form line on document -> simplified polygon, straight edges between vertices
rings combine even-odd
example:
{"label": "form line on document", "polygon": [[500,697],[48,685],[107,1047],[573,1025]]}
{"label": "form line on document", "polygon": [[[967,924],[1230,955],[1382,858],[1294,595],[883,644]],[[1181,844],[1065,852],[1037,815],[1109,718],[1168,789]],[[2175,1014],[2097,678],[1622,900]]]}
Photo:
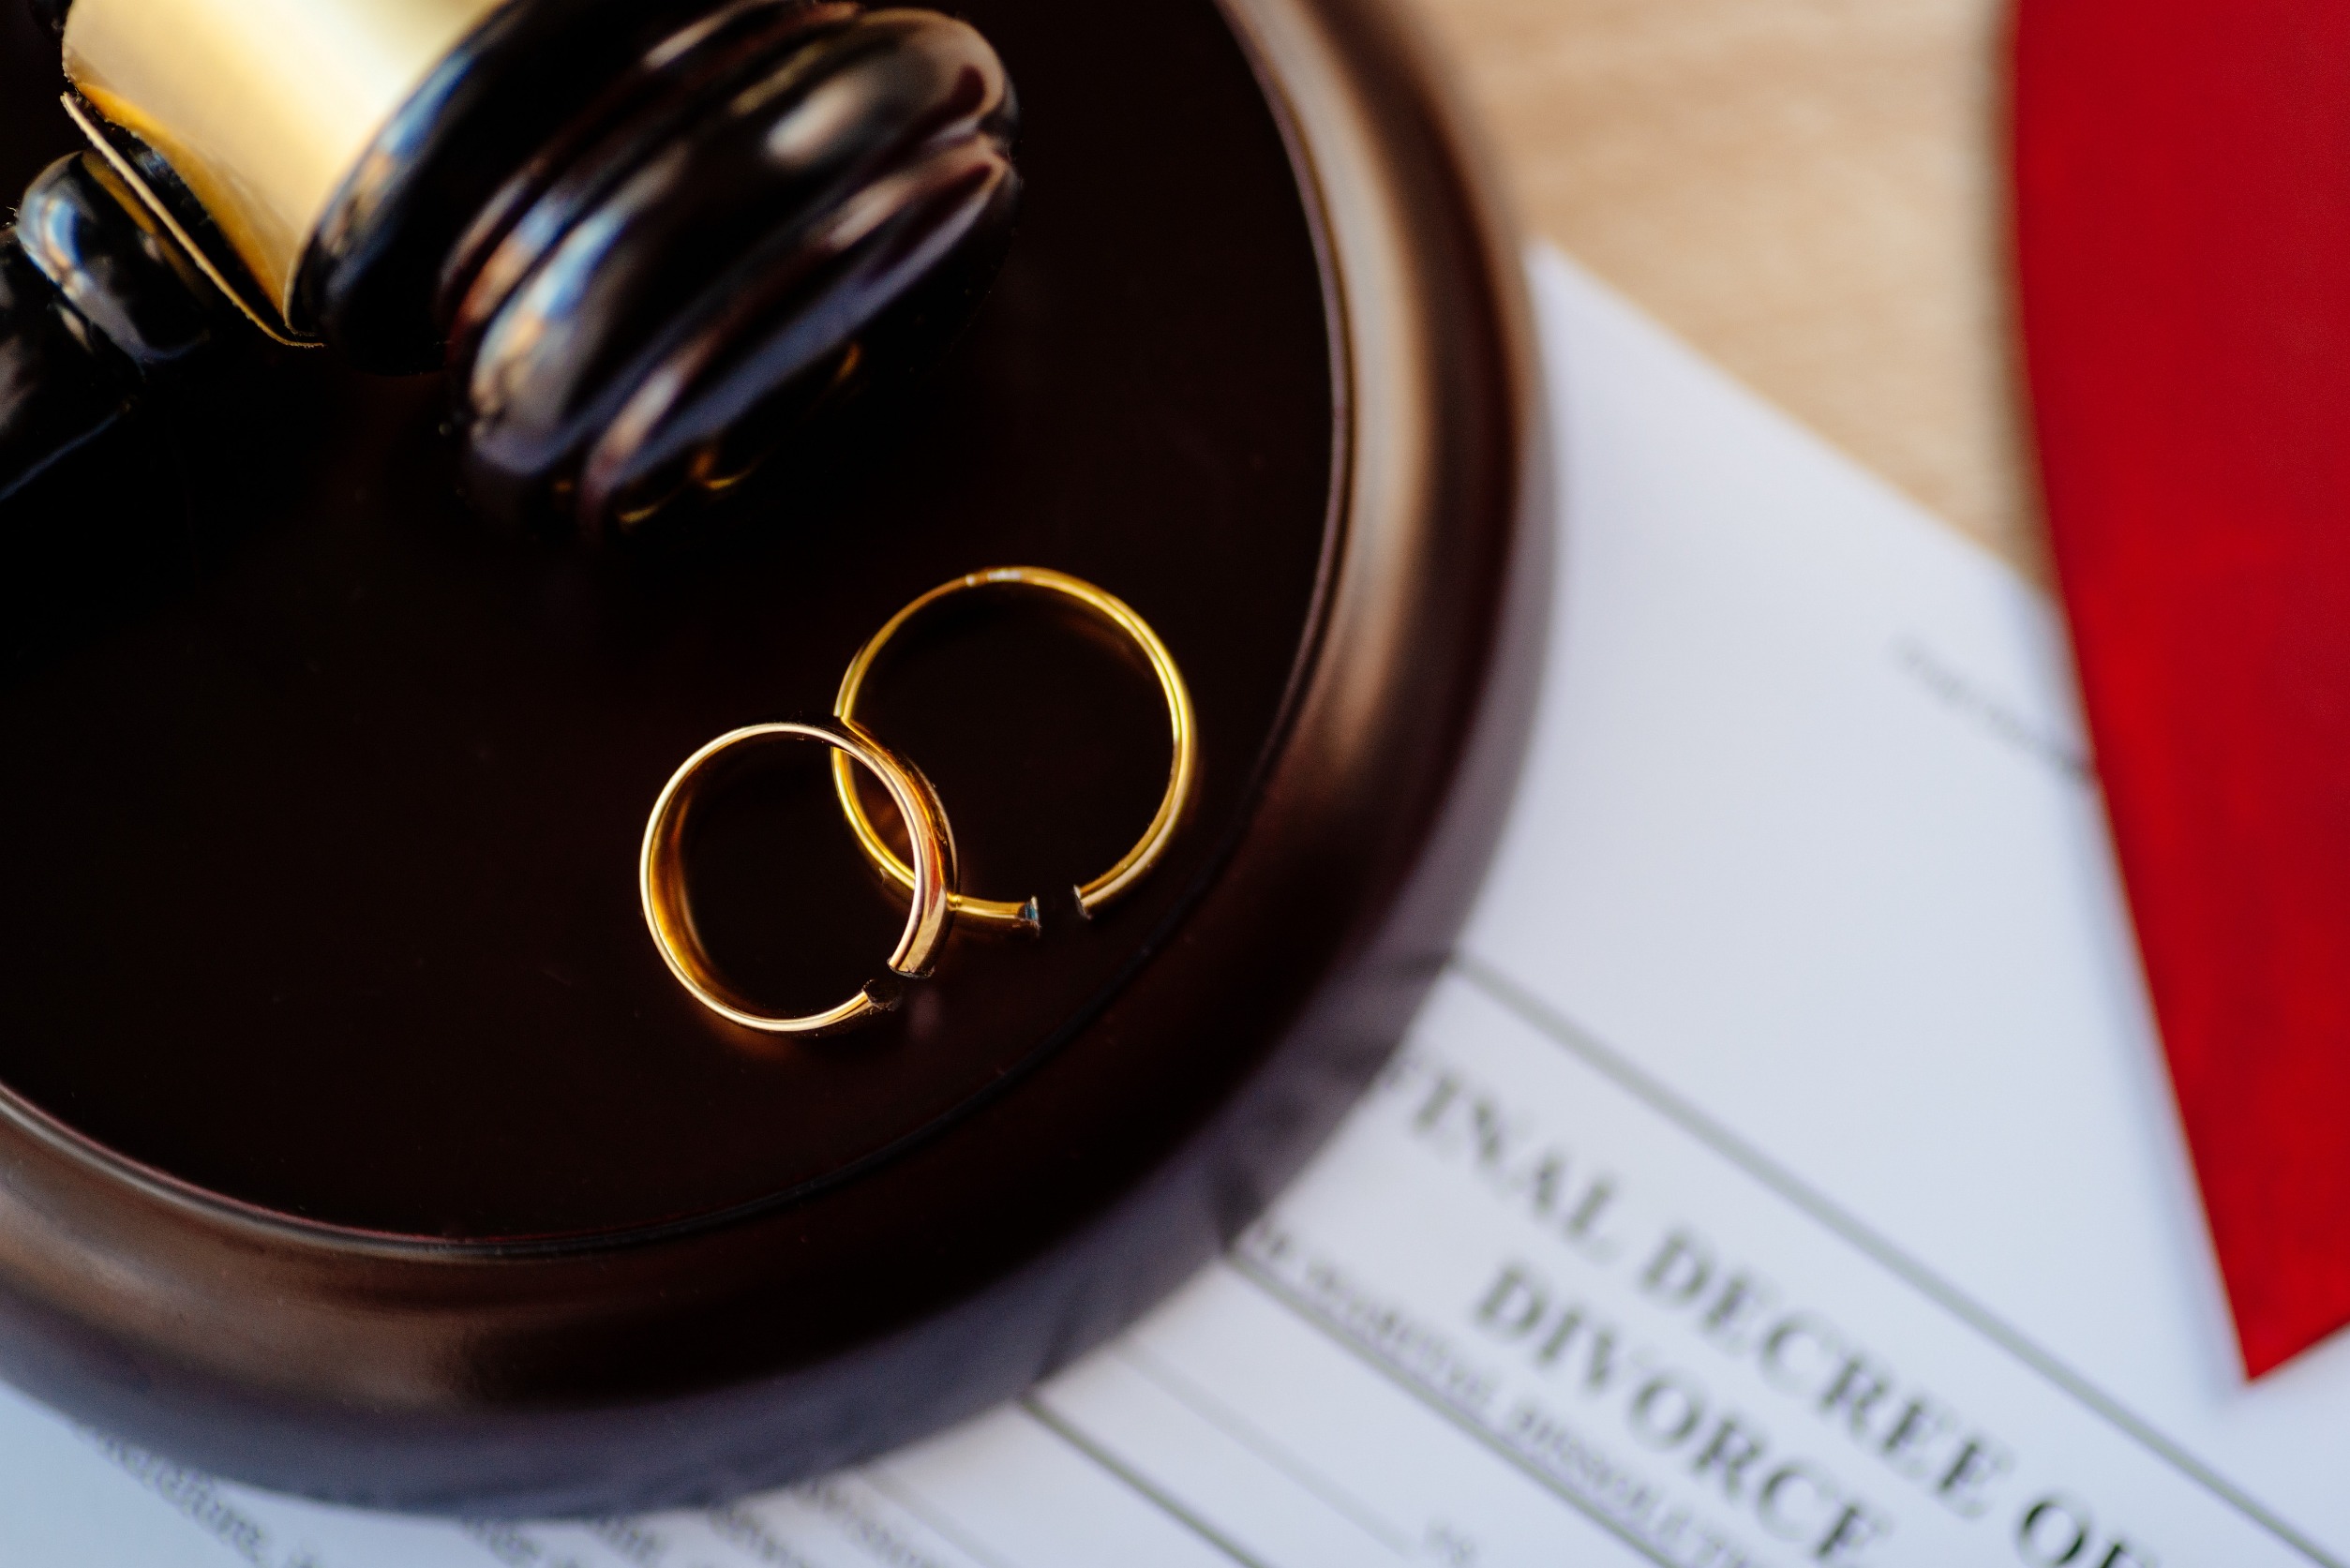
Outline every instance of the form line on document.
{"label": "form line on document", "polygon": [[878,1468],[854,1471],[854,1479],[876,1492],[946,1541],[951,1546],[982,1568],[1016,1568],[1011,1563],[972,1538],[959,1522],[943,1515],[932,1504]]}
{"label": "form line on document", "polygon": [[1416,1546],[1411,1537],[1156,1356],[1131,1342],[1117,1342],[1112,1351],[1132,1368],[1227,1437],[1276,1469],[1399,1556],[1409,1559],[1416,1556]]}
{"label": "form line on document", "polygon": [[1210,1524],[1205,1518],[1145,1477],[1032,1394],[1019,1399],[1021,1409],[1049,1431],[1240,1568],[1272,1568]]}
{"label": "form line on document", "polygon": [[2026,1366],[2129,1438],[2320,1568],[2347,1566],[2063,1362],[1620,1054],[1494,966],[1464,951],[1454,954],[1452,969],[1500,1006],[1638,1098]]}
{"label": "form line on document", "polygon": [[1291,1313],[1539,1486],[1564,1501],[1658,1568],[1682,1568],[1679,1564],[1542,1469],[1468,1413],[1457,1409],[1437,1391],[1428,1388],[1350,1336],[1243,1253],[1232,1252],[1225,1255],[1225,1265]]}

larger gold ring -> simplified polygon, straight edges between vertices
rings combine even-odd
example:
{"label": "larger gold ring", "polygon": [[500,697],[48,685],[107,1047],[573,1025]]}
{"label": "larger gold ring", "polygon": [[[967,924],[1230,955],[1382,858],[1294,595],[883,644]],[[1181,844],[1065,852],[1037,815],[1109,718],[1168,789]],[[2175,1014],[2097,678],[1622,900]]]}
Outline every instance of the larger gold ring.
{"label": "larger gold ring", "polygon": [[[869,670],[882,650],[910,620],[944,598],[968,590],[995,587],[1022,587],[1055,594],[1075,603],[1126,636],[1142,651],[1155,675],[1167,706],[1173,747],[1168,784],[1155,815],[1141,839],[1109,870],[1075,890],[1080,910],[1088,915],[1127,892],[1159,862],[1175,834],[1197,771],[1196,727],[1189,692],[1171,653],[1148,623],[1127,604],[1090,583],[1059,572],[1036,567],[1003,567],[970,574],[935,588],[900,609],[870,639],[848,665],[836,698],[834,716],[853,725],[855,707]],[[880,836],[861,802],[846,757],[832,758],[836,794],[861,847],[878,870],[903,889],[915,887],[919,867],[910,868]],[[1036,929],[1040,922],[1039,900],[1017,903],[955,893],[949,900],[956,914],[983,923]]]}
{"label": "larger gold ring", "polygon": [[[927,978],[953,920],[954,846],[947,818],[932,787],[919,770],[850,722],[828,723],[770,723],[736,729],[704,745],[678,769],[663,789],[648,822],[640,856],[640,898],[654,941],[673,975],[704,1007],[737,1024],[771,1034],[818,1035],[850,1028],[898,1005],[902,981]],[[791,1017],[762,1014],[730,990],[715,973],[695,926],[685,881],[681,845],[687,819],[711,763],[737,747],[783,740],[812,740],[832,749],[834,762],[845,769],[852,761],[876,774],[888,791],[907,827],[915,862],[902,883],[915,893],[903,933],[888,963],[889,974],[869,983],[853,998],[820,1013]]]}

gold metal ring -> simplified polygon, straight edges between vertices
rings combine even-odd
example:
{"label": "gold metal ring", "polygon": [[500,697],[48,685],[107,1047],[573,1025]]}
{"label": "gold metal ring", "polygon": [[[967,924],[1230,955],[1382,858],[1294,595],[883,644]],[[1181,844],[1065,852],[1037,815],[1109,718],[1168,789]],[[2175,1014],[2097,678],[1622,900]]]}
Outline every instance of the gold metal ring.
{"label": "gold metal ring", "polygon": [[[855,707],[868,672],[881,651],[909,621],[940,600],[964,591],[993,587],[1021,587],[1053,593],[1072,601],[1128,637],[1145,655],[1160,684],[1168,710],[1173,749],[1168,784],[1153,820],[1140,840],[1109,870],[1075,890],[1080,909],[1088,915],[1127,892],[1157,864],[1175,836],[1197,770],[1196,726],[1189,691],[1169,650],[1146,621],[1124,602],[1083,579],[1040,567],[1002,567],[970,574],[933,589],[902,608],[861,649],[846,669],[835,703],[834,717],[853,726]],[[901,888],[916,887],[919,868],[909,868],[880,836],[861,802],[846,756],[832,758],[835,791],[860,844],[876,867]],[[949,902],[957,915],[983,923],[1037,929],[1041,921],[1038,899],[1017,903],[952,893]]]}
{"label": "gold metal ring", "polygon": [[[652,938],[676,978],[706,1008],[735,1023],[771,1034],[816,1035],[845,1030],[898,1006],[901,980],[926,978],[953,922],[954,847],[948,821],[933,788],[917,769],[848,720],[836,723],[770,723],[736,729],[702,746],[668,779],[650,816],[640,854],[640,898]],[[849,1000],[820,1013],[789,1018],[761,1014],[734,993],[715,973],[694,924],[681,846],[689,814],[711,764],[738,746],[804,739],[830,747],[837,766],[861,765],[881,780],[907,827],[915,864],[900,881],[914,893],[904,933],[888,962],[888,971]]]}

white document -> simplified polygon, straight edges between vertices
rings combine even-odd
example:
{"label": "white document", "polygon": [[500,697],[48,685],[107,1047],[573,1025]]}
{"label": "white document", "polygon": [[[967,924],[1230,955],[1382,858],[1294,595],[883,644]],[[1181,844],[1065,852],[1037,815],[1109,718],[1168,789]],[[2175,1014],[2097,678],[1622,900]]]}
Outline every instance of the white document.
{"label": "white document", "polygon": [[1566,524],[1556,630],[1531,767],[1496,871],[1457,961],[1392,1069],[1310,1172],[1230,1255],[1133,1332],[1012,1407],[862,1471],[717,1511],[594,1524],[465,1526],[352,1515],[229,1487],[106,1443],[11,1396],[0,1401],[0,1561],[27,1568],[261,1564],[268,1568],[1230,1568],[1842,1565],[2238,1568],[2350,1561],[2350,1342],[2336,1340],[2250,1388],[2242,1381],[2140,984],[2052,609],[2042,595],[1712,369],[1557,257],[1534,262],[1558,402]]}

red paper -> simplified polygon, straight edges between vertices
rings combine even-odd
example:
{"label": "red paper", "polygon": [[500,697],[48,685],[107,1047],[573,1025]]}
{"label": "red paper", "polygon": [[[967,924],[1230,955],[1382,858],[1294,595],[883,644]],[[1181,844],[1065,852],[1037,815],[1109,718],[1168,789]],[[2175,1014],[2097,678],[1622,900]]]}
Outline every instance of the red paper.
{"label": "red paper", "polygon": [[2022,0],[2016,37],[2014,164],[2024,328],[2050,528],[2116,839],[2166,1052],[2248,1372],[2258,1376],[2350,1322],[2350,4],[2341,0]]}

